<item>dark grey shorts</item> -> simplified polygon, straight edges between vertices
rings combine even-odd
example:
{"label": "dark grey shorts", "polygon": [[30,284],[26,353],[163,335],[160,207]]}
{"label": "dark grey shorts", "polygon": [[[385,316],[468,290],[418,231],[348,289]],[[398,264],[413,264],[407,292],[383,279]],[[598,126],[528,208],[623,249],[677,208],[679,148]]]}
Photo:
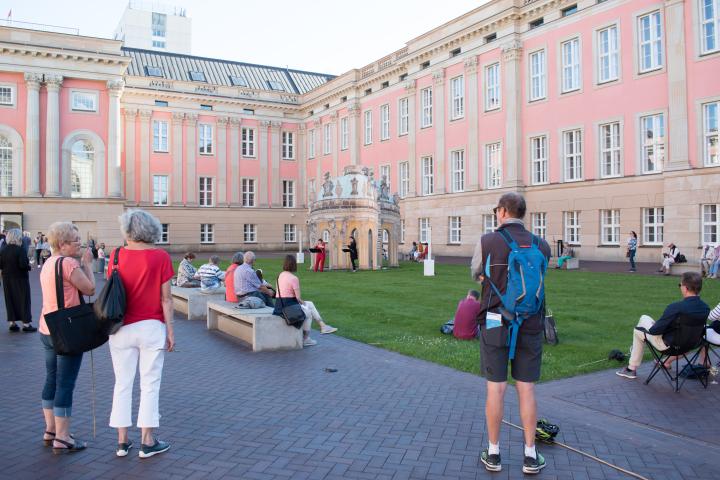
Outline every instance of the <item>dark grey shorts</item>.
{"label": "dark grey shorts", "polygon": [[[481,328],[480,346],[481,350],[481,373],[488,381],[497,382],[507,382],[509,356],[509,347],[507,346],[508,330],[504,325],[488,330],[484,324]],[[517,381],[530,383],[537,382],[540,378],[542,355],[543,332],[531,333],[518,332],[515,357],[511,362],[511,375]]]}

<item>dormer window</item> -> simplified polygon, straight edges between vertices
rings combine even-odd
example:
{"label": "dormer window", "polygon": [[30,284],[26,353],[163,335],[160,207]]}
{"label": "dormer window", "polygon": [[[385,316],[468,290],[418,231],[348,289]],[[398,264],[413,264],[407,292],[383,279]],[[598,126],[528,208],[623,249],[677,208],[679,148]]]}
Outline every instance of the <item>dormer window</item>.
{"label": "dormer window", "polygon": [[146,65],[145,68],[148,76],[161,77],[163,77],[163,71],[161,67],[152,66]]}
{"label": "dormer window", "polygon": [[206,82],[206,78],[205,77],[204,72],[196,71],[190,71],[189,74],[191,80],[197,82]]}
{"label": "dormer window", "polygon": [[271,90],[278,91],[284,91],[285,89],[281,83],[277,81],[271,80],[267,80],[267,84],[269,89]]}
{"label": "dormer window", "polygon": [[244,76],[238,76],[230,75],[230,80],[232,85],[235,86],[244,87],[248,87],[248,84]]}

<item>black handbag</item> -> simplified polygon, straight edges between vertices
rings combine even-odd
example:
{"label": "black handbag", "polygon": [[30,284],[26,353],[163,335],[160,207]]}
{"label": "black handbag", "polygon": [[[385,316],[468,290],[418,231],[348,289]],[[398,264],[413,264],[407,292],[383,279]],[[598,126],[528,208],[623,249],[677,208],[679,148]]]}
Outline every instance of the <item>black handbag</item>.
{"label": "black handbag", "polygon": [[102,345],[108,341],[108,336],[94,313],[92,303],[85,303],[82,293],[79,291],[80,304],[76,306],[65,308],[62,271],[62,264],[64,257],[60,257],[55,263],[55,287],[58,310],[45,315],[45,320],[51,335],[55,352],[59,355],[78,355],[98,347]]}
{"label": "black handbag", "polygon": [[278,293],[278,298],[281,304],[281,310],[282,316],[285,320],[287,325],[300,329],[302,326],[306,318],[305,313],[302,309],[301,305],[297,303],[285,306],[282,297],[279,296],[280,289],[279,288],[279,275],[276,283],[278,287],[277,291]]}
{"label": "black handbag", "polygon": [[118,262],[120,247],[114,251],[113,267],[111,275],[98,296],[94,304],[94,311],[100,323],[102,324],[106,334],[111,335],[116,333],[122,325],[126,309],[126,293],[118,269]]}

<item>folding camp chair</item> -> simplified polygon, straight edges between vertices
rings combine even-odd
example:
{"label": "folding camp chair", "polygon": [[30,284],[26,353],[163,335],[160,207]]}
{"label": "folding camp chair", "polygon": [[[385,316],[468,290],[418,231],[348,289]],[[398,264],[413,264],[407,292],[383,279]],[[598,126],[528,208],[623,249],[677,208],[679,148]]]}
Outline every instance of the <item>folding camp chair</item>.
{"label": "folding camp chair", "polygon": [[[647,384],[661,371],[677,393],[687,380],[687,376],[680,381],[679,359],[683,358],[706,389],[708,384],[707,371],[704,367],[696,367],[695,364],[705,343],[705,324],[694,321],[689,318],[679,317],[674,323],[672,344],[668,346],[669,348],[663,351],[656,349],[648,339],[649,332],[640,326],[635,328],[645,334],[645,343],[648,347],[656,362],[650,374],[644,383]],[[675,375],[665,365],[665,361],[675,356]],[[687,356],[694,351],[690,358]]]}

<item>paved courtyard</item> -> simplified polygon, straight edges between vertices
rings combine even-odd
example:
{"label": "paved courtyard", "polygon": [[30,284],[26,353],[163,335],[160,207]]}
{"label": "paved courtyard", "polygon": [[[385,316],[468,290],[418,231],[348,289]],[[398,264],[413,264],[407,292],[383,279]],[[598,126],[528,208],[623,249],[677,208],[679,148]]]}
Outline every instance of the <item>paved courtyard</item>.
{"label": "paved courtyard", "polygon": [[[503,472],[492,475],[484,470],[478,456],[486,444],[484,414],[484,381],[479,377],[334,336],[316,336],[319,345],[301,351],[255,354],[221,334],[207,332],[203,323],[176,320],[177,353],[167,354],[161,396],[161,438],[173,443],[168,453],[142,461],[134,449],[128,458],[115,458],[115,432],[107,426],[112,394],[113,376],[107,345],[94,353],[97,435],[93,440],[91,358],[86,354],[76,388],[72,431],[90,442],[88,451],[68,456],[55,456],[40,442],[43,426],[39,396],[45,372],[38,334],[9,333],[0,329],[0,384],[2,388],[0,419],[0,478],[137,479],[426,479],[521,478],[522,437],[519,431],[503,426],[502,442]],[[720,386],[716,384],[705,390],[692,381],[677,395],[661,377],[646,387],[641,380],[627,382],[608,371],[538,385],[540,414],[561,426],[560,441],[648,479],[720,479],[717,463],[720,453]],[[540,446],[549,464],[539,478],[580,479],[633,478],[559,446]],[[509,393],[505,419],[519,425],[515,394]],[[36,271],[32,273],[33,311],[39,314],[39,290]],[[140,435],[135,429],[130,436],[138,444]],[[325,372],[326,367],[337,368],[337,373]]]}

